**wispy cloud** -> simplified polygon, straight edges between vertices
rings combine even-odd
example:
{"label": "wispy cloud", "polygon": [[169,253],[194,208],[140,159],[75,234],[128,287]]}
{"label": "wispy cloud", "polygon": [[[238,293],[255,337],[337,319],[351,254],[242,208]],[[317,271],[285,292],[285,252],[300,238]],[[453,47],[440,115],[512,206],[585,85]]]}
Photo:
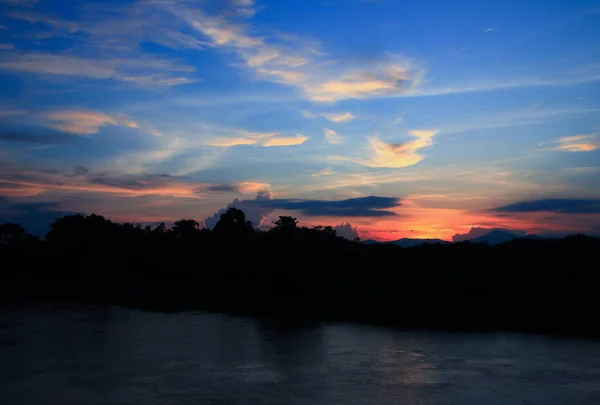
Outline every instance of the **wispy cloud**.
{"label": "wispy cloud", "polygon": [[384,168],[402,168],[411,166],[417,164],[425,158],[417,152],[422,149],[433,144],[433,138],[437,133],[437,131],[421,130],[411,130],[410,133],[415,139],[404,143],[396,144],[389,143],[377,138],[369,138],[369,144],[371,152],[371,156],[367,159],[343,157],[344,156],[333,156],[332,160],[340,160],[349,161],[366,166],[375,168],[379,167]]}
{"label": "wispy cloud", "polygon": [[328,143],[331,144],[337,144],[341,143],[343,139],[341,135],[340,135],[335,131],[331,129],[326,128],[324,131],[325,138]]}
{"label": "wispy cloud", "polygon": [[195,79],[183,76],[178,76],[177,73],[187,73],[195,71],[192,67],[181,65],[173,61],[155,59],[150,57],[142,56],[138,58],[97,58],[37,52],[28,53],[8,54],[0,59],[0,69],[22,73],[34,73],[44,75],[69,76],[93,79],[109,79],[144,86],[171,86],[194,82]]}
{"label": "wispy cloud", "polygon": [[580,135],[565,137],[561,138],[554,142],[555,146],[548,148],[542,149],[545,150],[559,151],[574,152],[588,152],[600,149],[600,141],[598,138],[597,134],[589,134],[585,135]]}
{"label": "wispy cloud", "polygon": [[14,45],[9,43],[0,43],[0,50],[9,50],[14,49]]}
{"label": "wispy cloud", "polygon": [[61,131],[74,134],[94,134],[99,132],[100,127],[108,125],[122,126],[130,128],[138,128],[137,123],[123,116],[110,116],[99,112],[82,110],[75,110],[71,111],[57,111],[46,114],[46,118],[51,121],[50,126]]}
{"label": "wispy cloud", "polygon": [[198,9],[183,7],[167,0],[161,4],[166,10],[179,17],[202,35],[211,47],[223,49],[234,53],[244,66],[262,79],[300,88],[313,101],[330,102],[350,98],[364,98],[403,93],[413,88],[419,83],[423,72],[408,58],[388,55],[386,58],[353,64],[332,63],[323,58],[324,54],[316,49],[312,43],[292,36],[256,35],[252,33],[250,27],[227,19],[218,15],[209,15]]}
{"label": "wispy cloud", "polygon": [[294,146],[303,144],[310,138],[299,134],[294,137],[279,137],[271,138],[264,142],[262,145],[266,147]]}
{"label": "wispy cloud", "polygon": [[35,5],[40,1],[38,0],[0,0],[0,3],[4,3],[12,5],[17,6],[31,7]]}
{"label": "wispy cloud", "polygon": [[224,138],[218,137],[220,138],[214,138],[205,143],[209,146],[224,147],[230,147],[244,145],[254,145],[258,143],[258,139],[242,138]]}
{"label": "wispy cloud", "polygon": [[348,122],[352,121],[355,118],[351,113],[347,112],[343,112],[345,113],[336,114],[326,113],[320,114],[324,117],[330,121],[338,123]]}
{"label": "wispy cloud", "polygon": [[306,118],[315,118],[322,117],[332,122],[339,123],[343,123],[352,121],[356,117],[349,112],[335,113],[315,113],[308,111],[301,111],[302,116]]}
{"label": "wispy cloud", "polygon": [[335,172],[333,172],[331,167],[328,167],[316,173],[312,173],[311,176],[315,177],[320,176],[326,176],[331,175]]}

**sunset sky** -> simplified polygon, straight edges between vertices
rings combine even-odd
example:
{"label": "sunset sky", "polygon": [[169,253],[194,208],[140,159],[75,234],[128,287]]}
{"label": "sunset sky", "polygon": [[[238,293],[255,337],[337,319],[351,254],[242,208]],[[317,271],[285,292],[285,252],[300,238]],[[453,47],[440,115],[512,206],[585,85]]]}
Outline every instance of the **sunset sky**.
{"label": "sunset sky", "polygon": [[546,235],[560,235],[577,232],[600,235],[600,0],[419,1],[413,0],[155,0],[128,1],[0,0],[0,222],[15,221],[38,233],[55,217],[76,212],[101,214],[113,220],[155,224],[189,217],[213,227],[220,211],[231,204],[243,209],[256,226],[267,229],[278,215],[293,215],[305,226],[351,224],[363,239],[394,240],[402,237],[451,239],[474,228],[499,228]]}

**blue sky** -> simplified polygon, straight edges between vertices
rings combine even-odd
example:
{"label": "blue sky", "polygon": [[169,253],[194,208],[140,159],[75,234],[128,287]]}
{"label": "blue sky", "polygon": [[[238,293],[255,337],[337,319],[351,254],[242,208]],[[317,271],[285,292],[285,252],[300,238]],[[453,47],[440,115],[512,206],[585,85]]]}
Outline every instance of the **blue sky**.
{"label": "blue sky", "polygon": [[[301,1],[249,0],[193,1],[179,0],[113,1],[0,0],[0,219],[31,223],[42,214],[44,220],[69,212],[95,212],[119,221],[168,222],[185,217],[205,220],[231,204],[245,208],[257,226],[268,227],[278,214],[296,215],[304,225],[351,223],[363,238],[438,237],[446,239],[474,228],[505,228],[547,234],[600,231],[600,1],[426,1],[360,0]],[[329,208],[346,199],[365,207],[334,212]],[[394,215],[372,215],[370,210],[383,208]],[[506,207],[537,207],[533,210],[502,210]],[[377,205],[383,201],[397,201],[393,207]]]}

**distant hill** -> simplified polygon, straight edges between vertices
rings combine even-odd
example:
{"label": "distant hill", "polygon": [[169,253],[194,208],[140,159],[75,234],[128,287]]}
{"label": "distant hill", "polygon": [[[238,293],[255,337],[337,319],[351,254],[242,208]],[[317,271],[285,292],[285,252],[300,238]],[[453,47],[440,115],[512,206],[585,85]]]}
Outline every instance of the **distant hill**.
{"label": "distant hill", "polygon": [[475,243],[487,243],[491,245],[499,244],[518,238],[518,236],[512,233],[506,231],[500,230],[494,230],[484,235],[470,240]]}
{"label": "distant hill", "polygon": [[365,244],[379,244],[379,243],[396,245],[402,247],[411,247],[420,245],[425,244],[432,244],[441,243],[445,244],[450,242],[439,239],[429,239],[407,238],[403,238],[395,241],[380,242],[375,240],[366,240],[362,242]]}
{"label": "distant hill", "polygon": [[[532,234],[526,235],[517,235],[511,232],[498,229],[495,229],[484,235],[468,240],[473,243],[486,243],[490,245],[496,245],[516,239],[545,239],[541,236]],[[391,244],[406,248],[409,247],[418,246],[424,244],[434,244],[438,243],[445,244],[452,243],[447,241],[435,238],[429,239],[407,238],[403,238],[398,240],[392,241],[380,242],[372,239],[363,241],[364,244]]]}

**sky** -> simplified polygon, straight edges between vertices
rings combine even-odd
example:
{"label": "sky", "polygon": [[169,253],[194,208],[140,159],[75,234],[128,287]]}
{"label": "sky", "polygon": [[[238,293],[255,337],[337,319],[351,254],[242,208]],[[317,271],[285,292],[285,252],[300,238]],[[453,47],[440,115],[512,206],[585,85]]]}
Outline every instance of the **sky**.
{"label": "sky", "polygon": [[108,0],[104,1],[0,0],[0,222],[18,222],[41,235],[54,218],[75,213],[98,213],[115,221],[156,224],[190,217],[211,228],[228,206],[241,207],[257,228],[268,229],[279,215],[293,215],[305,226],[332,225],[343,235],[380,240],[419,238],[462,239],[495,228],[543,235],[600,234],[600,0],[475,1],[409,0]]}

